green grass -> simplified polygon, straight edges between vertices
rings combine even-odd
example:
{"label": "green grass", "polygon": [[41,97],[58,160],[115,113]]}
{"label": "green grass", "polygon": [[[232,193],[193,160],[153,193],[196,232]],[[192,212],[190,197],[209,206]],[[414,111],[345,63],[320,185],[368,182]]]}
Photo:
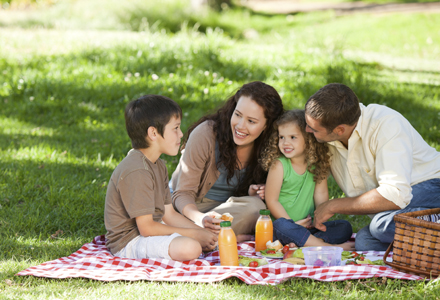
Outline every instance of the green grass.
{"label": "green grass", "polygon": [[[440,297],[439,282],[415,282],[375,279],[326,283],[302,279],[293,279],[277,286],[248,286],[235,278],[212,284],[141,282],[118,282],[106,283],[84,279],[55,280],[42,278],[13,276],[18,272],[32,266],[71,254],[97,235],[104,234],[103,211],[106,186],[113,170],[131,147],[124,128],[123,111],[128,101],[146,93],[162,94],[176,100],[184,111],[183,130],[205,113],[218,107],[237,88],[250,80],[262,80],[274,86],[281,93],[286,108],[303,107],[308,97],[325,84],[332,82],[342,82],[352,87],[363,103],[381,103],[396,109],[408,118],[430,145],[440,151],[440,134],[438,125],[440,118],[440,70],[437,61],[440,43],[438,27],[439,14],[390,15],[383,17],[364,15],[336,17],[332,12],[296,15],[292,17],[255,15],[241,10],[233,11],[238,22],[230,22],[229,30],[206,28],[201,32],[187,25],[172,31],[167,27],[138,31],[130,25],[131,16],[140,17],[126,4],[102,10],[100,14],[91,12],[103,2],[89,1],[89,10],[81,14],[85,1],[60,3],[44,10],[13,11],[6,17],[5,11],[0,11],[0,65],[0,163],[0,299],[31,298],[51,299],[104,297],[157,298],[212,299],[295,298],[401,299],[418,298],[435,299]],[[356,231],[368,223],[368,217],[350,216],[335,216],[349,219]],[[255,28],[258,38],[245,38],[244,27],[264,21],[268,23]],[[331,198],[344,195],[331,179],[329,187]],[[178,157],[165,157],[170,174],[177,165]],[[49,238],[59,230],[64,231],[56,239]],[[228,17],[220,13],[217,20]]]}

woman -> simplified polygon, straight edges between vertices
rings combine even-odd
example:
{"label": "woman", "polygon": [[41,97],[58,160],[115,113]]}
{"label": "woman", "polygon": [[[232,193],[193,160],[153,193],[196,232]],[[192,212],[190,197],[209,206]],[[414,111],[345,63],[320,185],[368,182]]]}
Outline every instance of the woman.
{"label": "woman", "polygon": [[237,236],[238,242],[251,239],[250,233],[254,232],[256,221],[259,216],[259,210],[266,207],[263,201],[264,197],[264,184],[267,174],[258,163],[262,153],[269,143],[274,121],[284,112],[281,98],[274,88],[264,83],[256,81],[243,85],[216,113],[203,117],[188,130],[188,135],[179,164],[171,179],[171,184],[173,191],[172,199],[176,209],[199,225],[216,233],[220,230],[219,224],[221,220],[214,218],[228,211],[234,218],[232,227]]}

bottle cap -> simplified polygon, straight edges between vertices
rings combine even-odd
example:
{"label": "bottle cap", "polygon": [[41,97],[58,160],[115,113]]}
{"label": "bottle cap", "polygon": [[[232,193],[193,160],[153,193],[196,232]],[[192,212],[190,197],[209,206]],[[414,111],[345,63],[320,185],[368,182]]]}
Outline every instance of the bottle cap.
{"label": "bottle cap", "polygon": [[223,221],[220,223],[220,227],[230,227],[231,226],[231,222],[229,221]]}
{"label": "bottle cap", "polygon": [[266,209],[261,209],[260,211],[260,215],[270,215],[270,210]]}

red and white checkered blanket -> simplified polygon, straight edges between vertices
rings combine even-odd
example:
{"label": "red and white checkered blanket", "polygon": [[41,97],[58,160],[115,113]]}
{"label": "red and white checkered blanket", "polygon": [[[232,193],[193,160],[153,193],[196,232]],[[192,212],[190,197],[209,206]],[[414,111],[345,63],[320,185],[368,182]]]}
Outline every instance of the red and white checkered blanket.
{"label": "red and white checkered blanket", "polygon": [[[236,277],[248,284],[268,284],[275,285],[294,277],[310,278],[322,281],[340,281],[350,279],[362,279],[374,277],[385,277],[398,279],[417,280],[424,278],[417,276],[399,272],[389,267],[370,265],[351,265],[335,267],[317,267],[298,265],[293,265],[278,259],[268,259],[269,264],[257,268],[241,267],[227,267],[219,265],[219,251],[203,254],[196,260],[181,262],[164,259],[131,259],[115,257],[106,249],[104,236],[97,236],[92,242],[86,244],[72,255],[44,263],[27,269],[16,274],[21,276],[30,275],[39,277],[58,278],[66,278],[81,277],[103,281],[126,280],[176,281],[185,282],[215,282],[231,277]],[[254,246],[254,241],[238,244],[239,254],[250,257],[256,257]],[[358,252],[370,256],[376,256],[378,260],[383,257],[384,252]]]}

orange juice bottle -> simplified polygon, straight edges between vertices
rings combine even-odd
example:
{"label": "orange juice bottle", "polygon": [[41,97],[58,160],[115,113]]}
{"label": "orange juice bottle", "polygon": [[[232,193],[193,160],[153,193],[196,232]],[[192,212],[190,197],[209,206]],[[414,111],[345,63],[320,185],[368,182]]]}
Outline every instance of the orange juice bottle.
{"label": "orange juice bottle", "polygon": [[218,238],[218,242],[220,258],[220,264],[223,266],[239,266],[238,257],[238,251],[236,237],[234,232],[231,227],[231,221],[222,221],[220,224],[221,229]]}
{"label": "orange juice bottle", "polygon": [[268,241],[272,241],[273,237],[273,226],[272,221],[270,217],[270,211],[267,209],[263,209],[261,210],[260,211],[260,216],[256,223],[255,244],[255,250],[256,252],[267,249],[266,244]]}

